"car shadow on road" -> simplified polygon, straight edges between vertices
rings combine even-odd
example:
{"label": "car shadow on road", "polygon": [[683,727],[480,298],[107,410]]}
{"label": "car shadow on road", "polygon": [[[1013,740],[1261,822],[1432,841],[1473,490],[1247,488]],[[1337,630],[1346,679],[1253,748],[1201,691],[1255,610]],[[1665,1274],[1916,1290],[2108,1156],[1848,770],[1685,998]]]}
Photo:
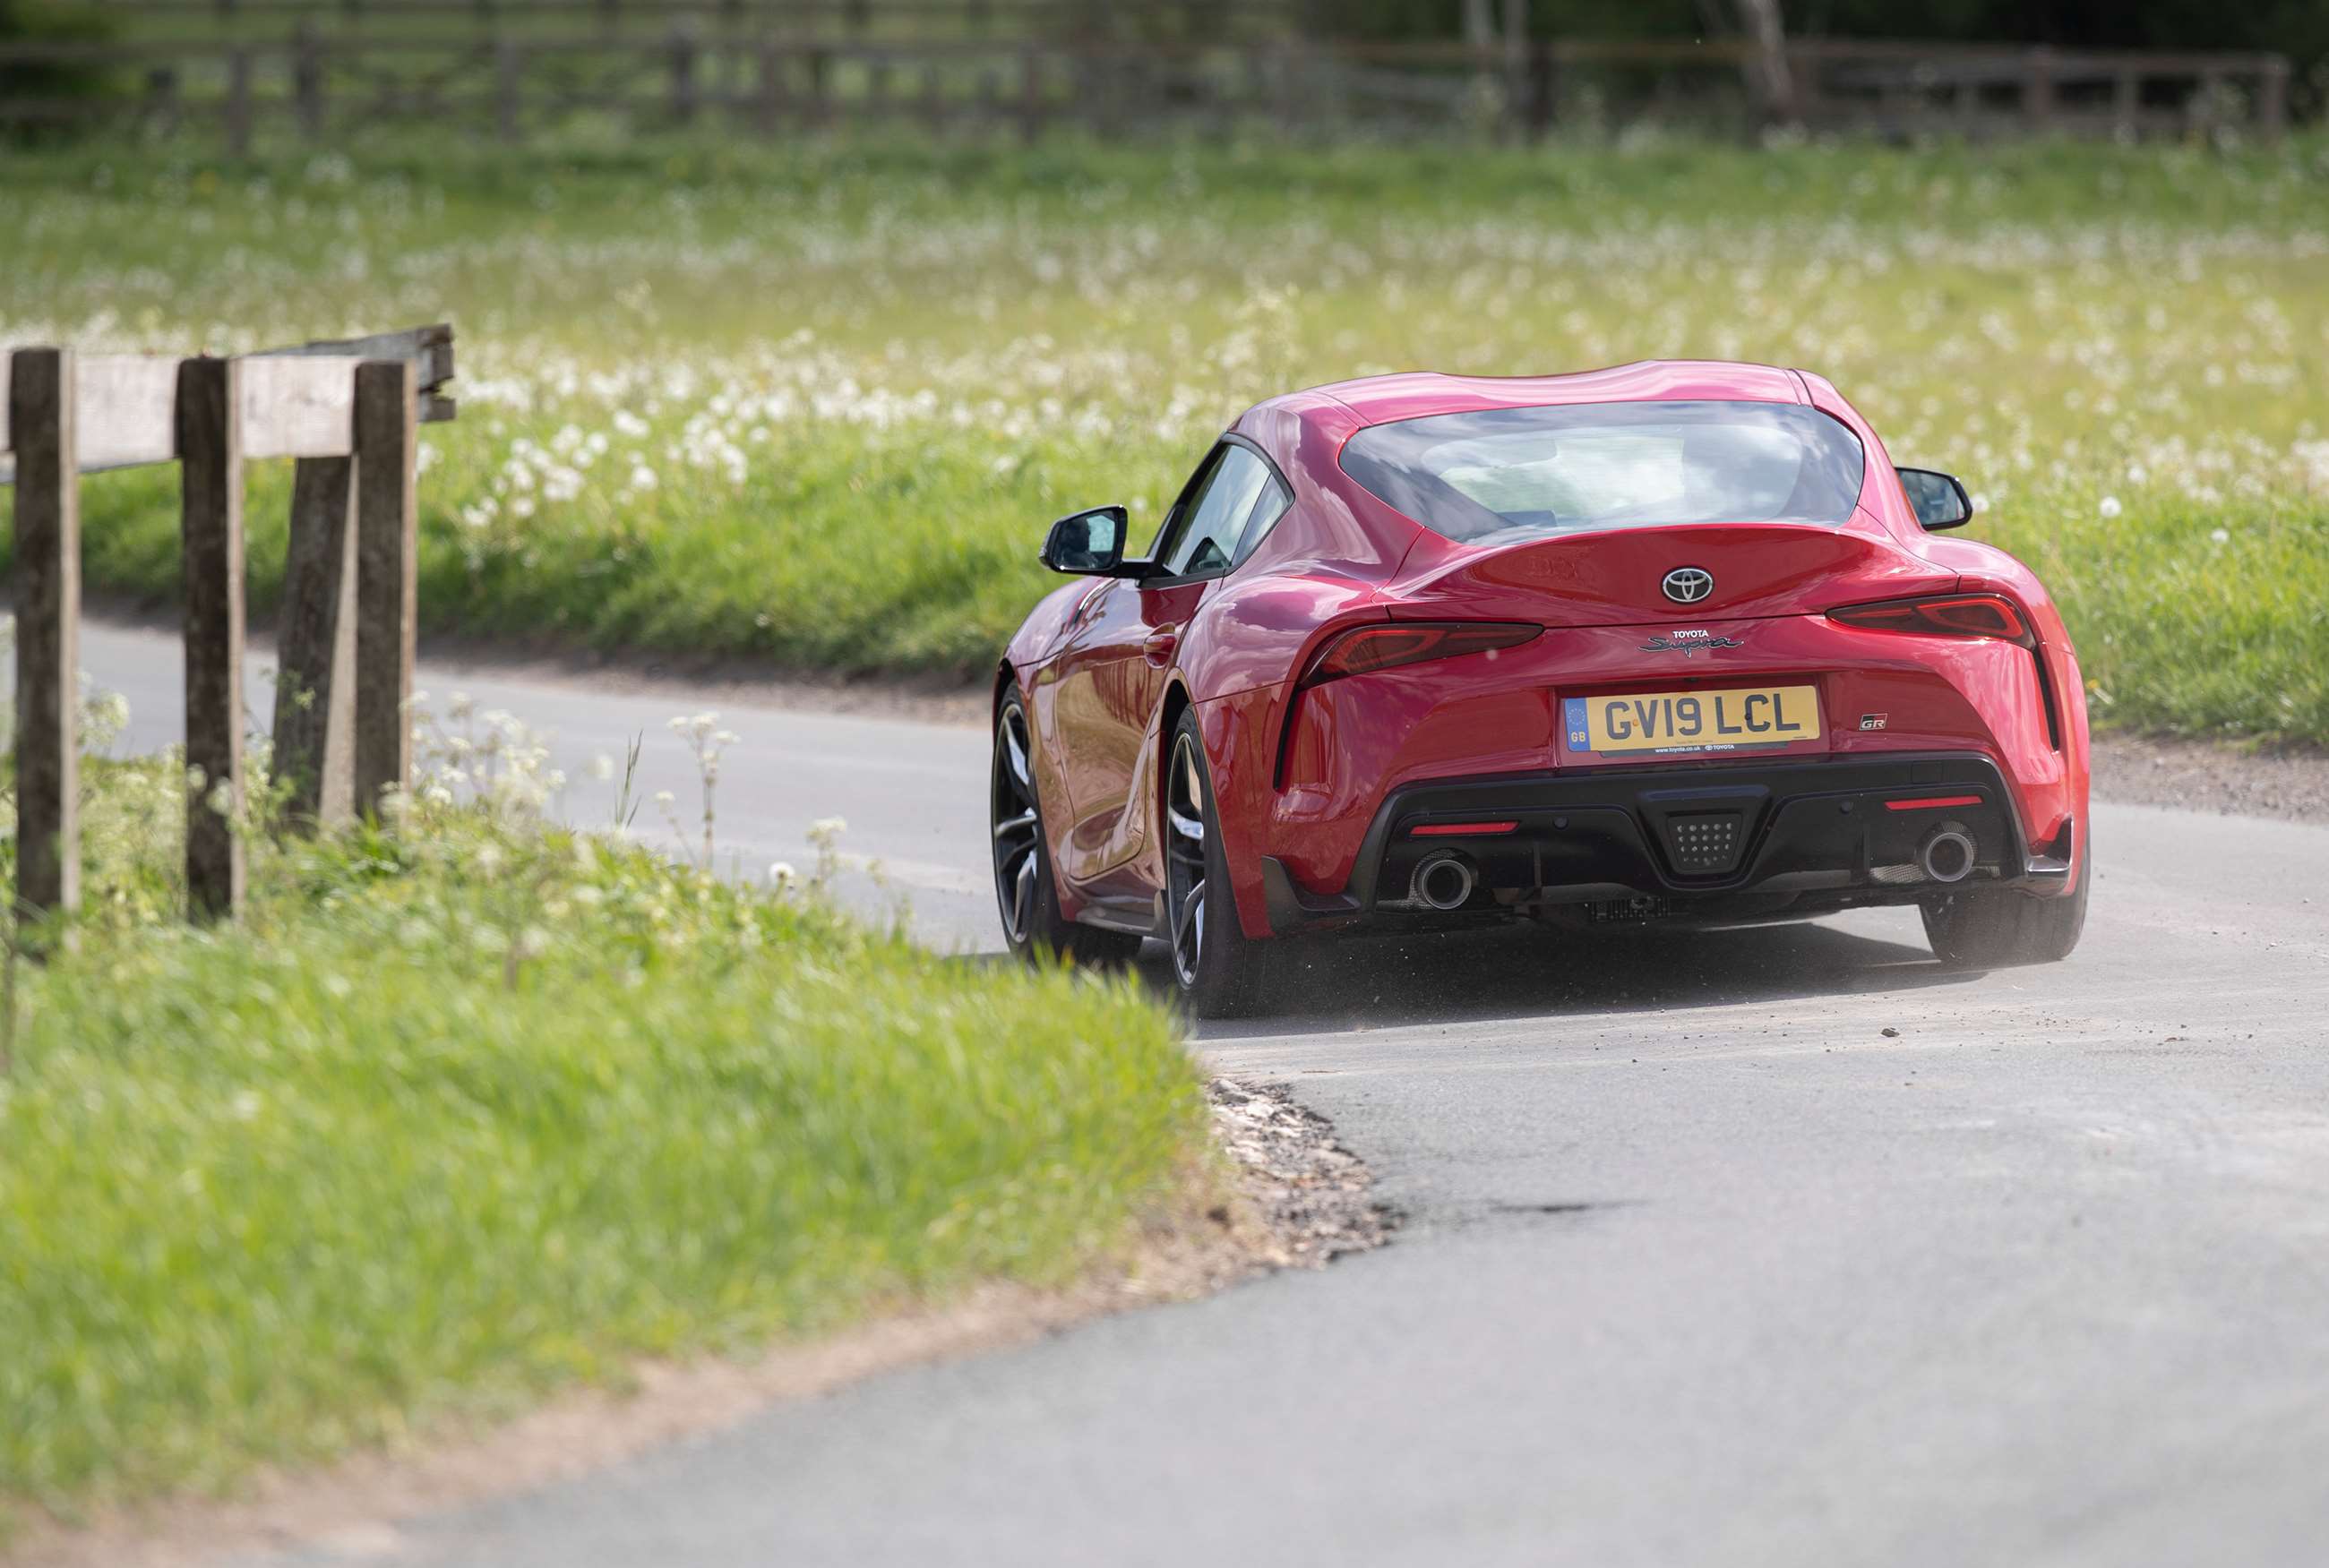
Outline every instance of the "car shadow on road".
{"label": "car shadow on road", "polygon": [[[1598,1015],[1907,990],[1961,983],[1977,977],[1943,968],[1924,948],[1817,924],[1793,923],[1716,930],[1667,928],[1563,934],[1539,928],[1410,934],[1360,934],[1306,944],[1264,1016],[1205,1023],[1202,1035],[1211,1041],[1510,1017]],[[1160,948],[1152,944],[1139,969],[1153,988],[1171,991]]]}

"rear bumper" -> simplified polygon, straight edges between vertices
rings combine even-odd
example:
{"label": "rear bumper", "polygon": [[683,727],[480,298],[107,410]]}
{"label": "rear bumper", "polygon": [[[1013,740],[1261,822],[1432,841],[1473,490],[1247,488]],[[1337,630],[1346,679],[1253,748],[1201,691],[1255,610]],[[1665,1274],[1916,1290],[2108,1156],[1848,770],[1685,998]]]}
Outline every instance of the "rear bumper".
{"label": "rear bumper", "polygon": [[[2055,842],[2032,846],[1996,764],[1978,754],[1888,754],[1879,756],[1827,756],[1714,767],[1571,770],[1429,781],[1396,789],[1374,813],[1345,887],[1329,893],[1302,888],[1278,859],[1262,859],[1262,881],[1270,928],[1281,934],[1380,915],[1571,913],[1601,919],[1670,914],[1717,917],[1916,900],[1941,889],[1919,860],[1926,840],[1943,828],[1963,833],[1975,845],[1968,885],[2066,886],[2073,828],[2066,824]],[[1435,912],[1413,896],[1413,873],[1429,855],[1460,855],[1475,872],[1475,890],[1459,909]]]}

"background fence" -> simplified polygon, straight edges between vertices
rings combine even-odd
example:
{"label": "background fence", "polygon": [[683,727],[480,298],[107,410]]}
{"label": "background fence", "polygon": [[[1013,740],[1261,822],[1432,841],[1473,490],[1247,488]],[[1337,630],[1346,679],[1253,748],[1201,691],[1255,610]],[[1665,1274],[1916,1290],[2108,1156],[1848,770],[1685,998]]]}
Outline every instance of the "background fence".
{"label": "background fence", "polygon": [[853,126],[896,126],[944,134],[1035,136],[1061,126],[1108,136],[1194,132],[1447,129],[1517,138],[1567,128],[1608,128],[1645,119],[1738,130],[1775,121],[1896,136],[1934,133],[1981,137],[2045,131],[2126,137],[2208,135],[2230,127],[2275,137],[2287,118],[2288,61],[2277,54],[2087,51],[1797,39],[1773,51],[1743,35],[1695,42],[1532,37],[1524,1],[1504,0],[1500,28],[1461,42],[1368,42],[1334,36],[1332,8],[1309,0],[1182,0],[1134,6],[1092,0],[116,0],[110,38],[0,42],[0,123],[213,133],[236,151],[279,132],[325,144],[379,128],[429,124],[514,142],[583,120],[641,131],[702,127],[770,137]]}

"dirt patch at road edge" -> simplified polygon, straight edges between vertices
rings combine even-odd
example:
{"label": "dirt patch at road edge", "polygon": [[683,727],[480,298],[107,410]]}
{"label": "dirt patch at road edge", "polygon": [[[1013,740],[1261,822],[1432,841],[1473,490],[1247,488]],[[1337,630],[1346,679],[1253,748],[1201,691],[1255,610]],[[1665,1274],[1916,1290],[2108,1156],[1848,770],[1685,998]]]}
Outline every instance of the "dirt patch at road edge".
{"label": "dirt patch at road edge", "polygon": [[2093,792],[2105,800],[2192,811],[2329,824],[2329,750],[2297,745],[2238,745],[2225,742],[2105,732],[2092,737]]}

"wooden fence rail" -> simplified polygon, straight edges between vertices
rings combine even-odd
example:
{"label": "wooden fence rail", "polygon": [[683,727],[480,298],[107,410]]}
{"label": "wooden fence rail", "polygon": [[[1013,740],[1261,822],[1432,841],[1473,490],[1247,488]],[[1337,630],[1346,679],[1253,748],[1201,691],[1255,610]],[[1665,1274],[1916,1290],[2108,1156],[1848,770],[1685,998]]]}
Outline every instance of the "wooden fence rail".
{"label": "wooden fence rail", "polygon": [[297,459],[276,698],[274,769],[291,784],[287,823],[297,827],[377,808],[387,792],[410,786],[410,700],[415,624],[417,423],[453,418],[451,330],[436,326],[347,342],[313,343],[239,359],[77,356],[70,348],[21,348],[0,361],[0,404],[14,491],[17,663],[18,920],[73,909],[79,898],[78,786],[79,476],[96,470],[175,460],[181,470],[186,762],[189,772],[185,864],[189,915],[198,921],[233,917],[243,891],[244,465],[252,459]]}
{"label": "wooden fence rail", "polygon": [[740,23],[717,30],[682,24],[657,37],[503,31],[404,36],[303,30],[288,38],[99,43],[61,41],[0,44],[0,67],[36,62],[120,68],[105,93],[0,95],[0,121],[130,125],[151,130],[209,124],[240,155],[260,131],[288,127],[306,142],[326,143],[378,127],[435,123],[516,140],[579,115],[613,115],[643,130],[706,124],[762,136],[882,121],[954,132],[1011,131],[1031,137],[1059,125],[1121,136],[1176,121],[1216,132],[1246,124],[1291,130],[1420,122],[1528,137],[1590,117],[1688,118],[1726,103],[1742,123],[1780,122],[1882,134],[2185,136],[2239,127],[2272,140],[2287,124],[2289,63],[2280,54],[2098,52],[1806,39],[1787,47],[1787,102],[1761,101],[1754,51],[1744,40],[1356,43],[1286,37],[1131,40],[1070,32],[1004,39],[935,33],[832,38]]}

